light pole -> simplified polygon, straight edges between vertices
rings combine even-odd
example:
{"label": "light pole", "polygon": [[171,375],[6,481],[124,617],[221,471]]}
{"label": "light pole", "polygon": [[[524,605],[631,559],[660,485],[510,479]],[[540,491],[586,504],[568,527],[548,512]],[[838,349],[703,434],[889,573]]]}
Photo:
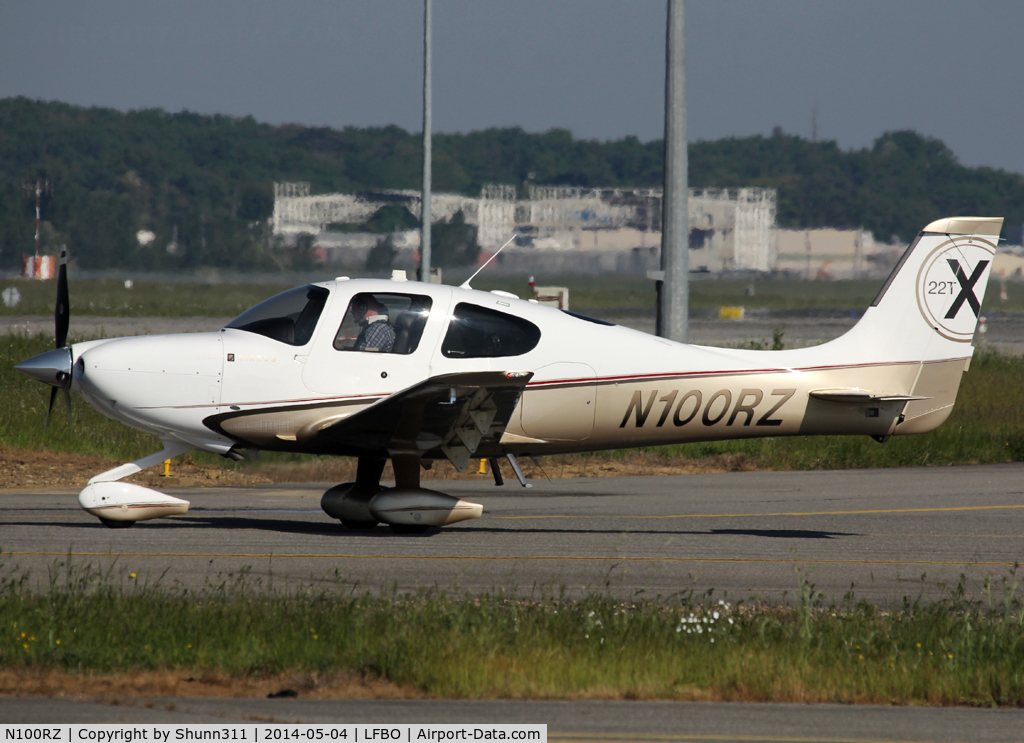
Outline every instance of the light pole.
{"label": "light pole", "polygon": [[658,304],[657,335],[679,342],[686,342],[688,338],[688,253],[689,249],[687,119],[685,73],[685,0],[668,0],[666,47],[665,146],[664,181],[662,212],[661,276],[657,284]]}
{"label": "light pole", "polygon": [[430,282],[431,278],[431,160],[432,156],[431,121],[432,96],[431,87],[431,0],[424,0],[424,71],[423,94],[423,175],[421,205],[421,258],[419,276],[421,281]]}

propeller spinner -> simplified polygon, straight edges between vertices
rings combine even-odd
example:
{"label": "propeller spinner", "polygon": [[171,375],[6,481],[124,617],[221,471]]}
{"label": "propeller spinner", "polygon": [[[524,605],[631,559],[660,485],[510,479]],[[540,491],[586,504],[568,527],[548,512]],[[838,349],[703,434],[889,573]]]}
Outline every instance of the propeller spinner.
{"label": "propeller spinner", "polygon": [[39,381],[52,386],[44,427],[48,427],[55,399],[59,390],[63,390],[68,409],[69,423],[71,419],[71,408],[70,389],[72,381],[72,366],[73,362],[71,350],[66,344],[70,321],[69,300],[66,265],[66,247],[62,247],[57,283],[57,295],[55,307],[55,349],[33,357],[16,365],[15,369]]}

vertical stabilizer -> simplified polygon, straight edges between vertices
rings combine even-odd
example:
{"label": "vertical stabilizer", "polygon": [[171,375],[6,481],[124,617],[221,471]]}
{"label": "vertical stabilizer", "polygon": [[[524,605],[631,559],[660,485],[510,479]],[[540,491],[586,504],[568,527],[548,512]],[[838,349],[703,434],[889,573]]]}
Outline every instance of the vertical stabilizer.
{"label": "vertical stabilizer", "polygon": [[972,344],[1003,220],[1003,218],[955,217],[934,221],[922,230],[906,251],[863,318],[851,332],[834,343],[843,344],[850,343],[853,349],[871,358],[880,358],[890,361],[931,361],[971,357]]}

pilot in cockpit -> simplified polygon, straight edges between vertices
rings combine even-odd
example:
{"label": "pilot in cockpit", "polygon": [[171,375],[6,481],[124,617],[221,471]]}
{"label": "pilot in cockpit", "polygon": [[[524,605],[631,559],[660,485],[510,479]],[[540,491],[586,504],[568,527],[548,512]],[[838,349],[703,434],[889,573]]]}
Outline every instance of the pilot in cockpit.
{"label": "pilot in cockpit", "polygon": [[388,308],[369,294],[359,294],[353,299],[352,306],[357,321],[361,327],[359,335],[354,346],[354,350],[387,353],[391,352],[395,342],[396,334],[394,327],[389,323]]}

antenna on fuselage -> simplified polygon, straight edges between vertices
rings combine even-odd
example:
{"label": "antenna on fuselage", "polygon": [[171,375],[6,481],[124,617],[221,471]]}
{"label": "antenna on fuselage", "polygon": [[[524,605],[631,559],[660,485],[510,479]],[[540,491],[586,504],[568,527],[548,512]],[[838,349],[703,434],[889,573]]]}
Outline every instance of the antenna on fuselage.
{"label": "antenna on fuselage", "polygon": [[516,239],[517,235],[513,233],[513,236],[497,251],[471,276],[459,287],[463,289],[472,289],[470,282],[506,247]]}

